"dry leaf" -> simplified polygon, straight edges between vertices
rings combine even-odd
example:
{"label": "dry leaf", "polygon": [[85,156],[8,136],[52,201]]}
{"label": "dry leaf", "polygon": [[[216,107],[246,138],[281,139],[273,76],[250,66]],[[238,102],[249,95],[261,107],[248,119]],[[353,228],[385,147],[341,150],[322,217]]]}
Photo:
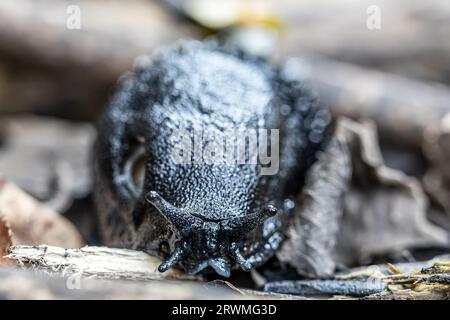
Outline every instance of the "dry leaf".
{"label": "dry leaf", "polygon": [[8,248],[12,246],[12,237],[11,230],[7,222],[0,215],[0,265],[7,264],[13,264],[13,262],[7,258],[6,257]]}
{"label": "dry leaf", "polygon": [[[334,138],[323,155],[310,170],[303,190],[302,201],[292,225],[288,231],[288,239],[276,255],[280,260],[294,266],[300,275],[310,277],[324,277],[332,275],[337,262],[350,265],[371,261],[372,256],[398,251],[416,246],[448,245],[446,231],[430,223],[425,216],[428,206],[427,199],[418,181],[400,171],[389,168],[385,165],[378,144],[375,126],[371,123],[359,123],[343,118],[338,120]],[[347,191],[349,176],[353,172],[350,189]]]}
{"label": "dry leaf", "polygon": [[375,126],[368,122],[361,124],[348,120],[344,122],[349,138],[352,154],[353,171],[352,186],[346,196],[344,213],[338,239],[338,253],[339,261],[348,265],[370,263],[373,256],[420,246],[444,246],[449,244],[445,230],[430,223],[427,219],[426,214],[428,207],[428,202],[420,183],[414,178],[408,176],[401,171],[388,168],[385,164],[379,148]]}
{"label": "dry leaf", "polygon": [[54,211],[45,207],[33,198],[25,193],[13,183],[3,181],[0,185],[0,213],[4,220],[7,221],[12,232],[12,242],[14,245],[25,244],[29,245],[46,244],[66,247],[71,248],[77,248],[82,246],[82,240],[80,235],[76,228],[66,219]]}
{"label": "dry leaf", "polygon": [[424,186],[430,196],[445,209],[448,217],[450,218],[450,112],[440,121],[442,122],[438,125],[429,126],[425,132],[423,145],[424,153],[432,165],[424,177]]}
{"label": "dry leaf", "polygon": [[333,138],[324,153],[320,155],[318,160],[309,170],[302,193],[301,205],[296,210],[296,214],[292,224],[288,231],[288,238],[283,245],[277,256],[281,261],[286,262],[294,266],[299,274],[310,277],[322,277],[332,275],[335,269],[334,253],[336,242],[336,238],[342,214],[343,198],[347,190],[351,174],[351,165],[349,152],[346,145],[344,132],[340,121],[339,121]]}

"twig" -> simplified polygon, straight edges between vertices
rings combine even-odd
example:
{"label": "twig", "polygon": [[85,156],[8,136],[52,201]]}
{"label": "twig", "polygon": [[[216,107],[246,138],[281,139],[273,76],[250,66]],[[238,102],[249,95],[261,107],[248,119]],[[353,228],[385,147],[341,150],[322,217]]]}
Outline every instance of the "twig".
{"label": "twig", "polygon": [[165,273],[158,273],[157,268],[161,261],[157,258],[142,252],[124,249],[120,249],[103,247],[91,247],[87,246],[80,249],[67,249],[51,246],[42,245],[38,246],[14,246],[9,248],[7,257],[25,268],[39,270],[51,273],[57,273],[63,275],[79,274],[83,277],[93,277],[101,279],[155,280],[167,279],[186,280],[192,280],[199,279],[199,277],[187,275],[177,270],[170,270]]}

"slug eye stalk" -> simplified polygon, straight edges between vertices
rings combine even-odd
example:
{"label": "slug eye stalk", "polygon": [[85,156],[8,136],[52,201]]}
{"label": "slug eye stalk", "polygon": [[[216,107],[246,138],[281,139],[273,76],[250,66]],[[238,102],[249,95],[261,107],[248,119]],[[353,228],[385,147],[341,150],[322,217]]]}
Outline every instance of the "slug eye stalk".
{"label": "slug eye stalk", "polygon": [[196,273],[209,266],[213,268],[219,275],[226,277],[230,277],[230,260],[234,260],[243,270],[250,271],[253,266],[240,252],[240,241],[251,231],[267,219],[274,216],[278,211],[274,206],[270,205],[244,216],[235,217],[215,222],[207,221],[195,216],[184,210],[176,207],[168,202],[156,191],[150,191],[146,196],[146,200],[154,206],[172,225],[179,233],[181,239],[175,244],[175,248],[170,257],[159,266],[158,271],[164,272],[180,263],[184,265],[186,270],[190,273]]}

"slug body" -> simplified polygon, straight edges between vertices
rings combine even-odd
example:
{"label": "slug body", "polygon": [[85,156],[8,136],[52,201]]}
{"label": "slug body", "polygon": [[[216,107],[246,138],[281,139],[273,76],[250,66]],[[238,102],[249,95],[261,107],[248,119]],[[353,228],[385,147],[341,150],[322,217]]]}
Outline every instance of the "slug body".
{"label": "slug body", "polygon": [[[287,79],[282,69],[244,55],[226,50],[213,43],[188,42],[159,53],[122,78],[119,86],[99,124],[99,135],[96,147],[96,202],[102,234],[106,244],[132,247],[159,256],[165,260],[158,269],[162,272],[174,266],[181,266],[189,273],[196,273],[210,266],[219,274],[228,278],[233,267],[238,266],[245,270],[261,265],[271,257],[283,241],[295,204],[293,200],[300,190],[305,172],[315,159],[316,151],[323,148],[330,118],[326,111],[317,107],[316,99],[297,81]],[[223,139],[228,136],[231,146],[244,132],[256,132],[259,146],[263,145],[262,138],[267,142],[267,150],[272,151],[270,164],[272,172],[263,172],[261,163],[236,161],[237,150],[226,162]],[[217,156],[210,162],[202,151],[219,141],[219,149],[209,154]],[[244,160],[252,157],[244,151]],[[182,154],[184,162],[176,160]]]}

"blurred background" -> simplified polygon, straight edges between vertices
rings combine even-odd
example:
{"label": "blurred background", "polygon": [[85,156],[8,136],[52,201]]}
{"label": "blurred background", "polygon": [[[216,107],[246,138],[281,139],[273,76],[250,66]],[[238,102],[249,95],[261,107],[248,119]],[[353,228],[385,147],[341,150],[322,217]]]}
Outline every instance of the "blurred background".
{"label": "blurred background", "polygon": [[439,0],[272,0],[184,0],[151,1],[147,0],[98,0],[80,1],[44,0],[0,0],[0,175],[13,182],[48,206],[65,215],[77,225],[88,243],[98,243],[92,204],[91,146],[95,138],[95,121],[105,106],[119,76],[132,68],[137,56],[150,54],[159,47],[169,45],[180,39],[200,39],[214,37],[275,62],[282,61],[318,93],[323,104],[332,110],[333,115],[373,121],[377,127],[383,154],[387,164],[417,179],[428,197],[427,217],[436,225],[449,231],[450,126],[450,91],[450,2]]}

